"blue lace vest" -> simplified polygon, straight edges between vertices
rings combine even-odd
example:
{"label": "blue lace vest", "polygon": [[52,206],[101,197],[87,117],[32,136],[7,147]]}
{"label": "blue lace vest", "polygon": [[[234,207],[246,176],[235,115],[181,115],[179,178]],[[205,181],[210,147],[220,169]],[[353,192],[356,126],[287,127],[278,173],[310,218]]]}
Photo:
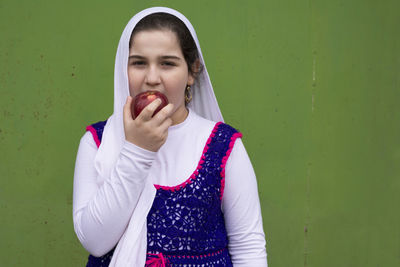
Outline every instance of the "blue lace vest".
{"label": "blue lace vest", "polygon": [[[157,191],[152,207],[147,217],[147,253],[146,266],[164,266],[177,267],[190,266],[194,267],[207,266],[232,266],[227,247],[228,243],[223,214],[221,210],[221,200],[223,195],[225,175],[225,165],[237,137],[242,137],[235,129],[225,123],[217,123],[208,139],[198,166],[191,176],[182,184],[172,187],[156,185]],[[108,266],[114,250],[101,257],[89,256],[87,266]],[[98,146],[100,145],[102,133],[105,122],[99,122],[86,127],[92,134]]]}

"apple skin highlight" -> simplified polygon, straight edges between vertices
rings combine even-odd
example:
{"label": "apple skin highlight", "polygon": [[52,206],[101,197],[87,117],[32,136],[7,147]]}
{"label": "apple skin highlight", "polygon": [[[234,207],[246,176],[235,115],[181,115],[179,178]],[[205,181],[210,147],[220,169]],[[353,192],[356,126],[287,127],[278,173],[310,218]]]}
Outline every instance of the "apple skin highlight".
{"label": "apple skin highlight", "polygon": [[157,113],[169,103],[167,98],[163,93],[156,91],[146,91],[135,96],[133,100],[131,108],[133,119],[135,119],[142,111],[145,107],[153,101],[158,98],[161,99],[161,103],[154,112],[152,116],[153,116]]}

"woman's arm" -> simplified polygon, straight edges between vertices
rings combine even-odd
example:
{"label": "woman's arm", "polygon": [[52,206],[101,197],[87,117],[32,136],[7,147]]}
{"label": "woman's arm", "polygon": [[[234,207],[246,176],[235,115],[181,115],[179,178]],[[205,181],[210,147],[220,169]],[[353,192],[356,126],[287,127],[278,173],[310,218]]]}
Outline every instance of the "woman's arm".
{"label": "woman's arm", "polygon": [[148,172],[157,153],[142,149],[126,141],[125,142],[110,177],[101,184],[97,183],[97,173],[95,169],[94,162],[97,151],[97,147],[90,133],[88,131],[82,138],[79,147],[77,155],[74,178],[73,207],[73,212],[74,228],[78,238],[84,247],[94,256],[101,256],[105,254],[115,247],[126,228],[132,213],[143,189]]}
{"label": "woman's arm", "polygon": [[240,138],[239,137],[236,141],[226,165],[225,172],[225,187],[222,201],[222,205],[229,242],[228,245],[234,267],[244,266],[267,267],[267,262],[266,245],[262,222],[260,203],[258,193],[256,177],[248,155]]}

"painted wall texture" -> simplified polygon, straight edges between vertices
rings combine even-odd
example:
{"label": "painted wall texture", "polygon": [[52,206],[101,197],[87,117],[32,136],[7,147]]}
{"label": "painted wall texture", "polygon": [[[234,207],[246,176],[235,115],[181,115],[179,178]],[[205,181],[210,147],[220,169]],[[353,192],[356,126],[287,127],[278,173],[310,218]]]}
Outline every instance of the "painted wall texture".
{"label": "painted wall texture", "polygon": [[195,26],[219,103],[226,121],[243,132],[243,141],[251,158],[257,175],[266,235],[269,267],[302,266],[316,267],[343,266],[400,266],[400,104],[400,3],[394,0],[310,1],[273,0],[263,1],[177,1],[44,1],[22,1],[0,0],[0,266],[84,266],[88,255],[75,236],[72,221],[72,186],[76,151],[86,125],[107,118],[112,112],[114,58],[119,38],[125,25],[132,15],[144,8],[159,5],[169,6],[183,12]]}

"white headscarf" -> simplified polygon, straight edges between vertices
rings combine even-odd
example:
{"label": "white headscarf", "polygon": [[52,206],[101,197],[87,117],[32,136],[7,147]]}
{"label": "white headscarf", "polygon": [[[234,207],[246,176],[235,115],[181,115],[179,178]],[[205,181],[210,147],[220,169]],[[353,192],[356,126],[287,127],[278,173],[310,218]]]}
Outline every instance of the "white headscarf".
{"label": "white headscarf", "polygon": [[[125,139],[123,123],[123,109],[126,99],[129,94],[129,85],[128,81],[127,68],[129,53],[129,41],[133,30],[136,25],[141,19],[150,14],[161,12],[171,14],[182,20],[190,32],[197,46],[200,61],[204,70],[200,73],[192,87],[193,97],[188,106],[196,113],[205,118],[214,121],[223,121],[223,117],[219,108],[204,61],[197,36],[193,27],[186,17],[177,11],[166,7],[153,7],[144,10],[138,13],[129,21],[122,34],[118,47],[115,64],[114,83],[114,112],[109,118],[103,132],[102,142],[96,155],[95,162],[95,167],[98,173],[98,184],[103,183],[105,179],[110,176],[120,152]],[[153,177],[146,177],[146,184],[132,215],[128,226],[120,240],[114,253],[110,266],[144,266],[146,258],[147,238],[147,225],[145,219],[150,209],[155,196],[156,190],[153,184]]]}

